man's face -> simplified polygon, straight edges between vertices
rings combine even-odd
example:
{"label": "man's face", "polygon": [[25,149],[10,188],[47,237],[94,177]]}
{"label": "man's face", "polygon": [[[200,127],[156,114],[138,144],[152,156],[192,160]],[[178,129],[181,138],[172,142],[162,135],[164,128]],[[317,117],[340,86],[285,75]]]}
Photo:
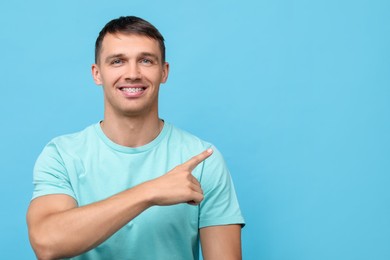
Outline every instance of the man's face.
{"label": "man's face", "polygon": [[166,82],[168,75],[169,67],[168,63],[163,63],[161,51],[157,41],[148,37],[139,35],[119,34],[108,34],[104,37],[98,63],[92,66],[92,73],[96,84],[103,85],[105,101],[105,116],[132,116],[149,115],[154,112],[157,113],[158,105],[158,93],[160,84]]}

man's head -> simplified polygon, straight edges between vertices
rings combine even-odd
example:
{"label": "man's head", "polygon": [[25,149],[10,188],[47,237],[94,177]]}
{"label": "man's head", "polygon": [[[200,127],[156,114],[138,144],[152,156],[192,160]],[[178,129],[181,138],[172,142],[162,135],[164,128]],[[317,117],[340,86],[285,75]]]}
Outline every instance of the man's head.
{"label": "man's head", "polygon": [[169,64],[165,61],[164,48],[164,39],[155,27],[149,23],[137,17],[121,17],[111,21],[102,29],[96,42],[96,63],[92,65],[92,74],[96,84],[103,86],[105,105],[105,118],[116,118],[118,115],[127,117],[131,116],[158,117],[158,96],[160,84],[165,83],[169,73]]}
{"label": "man's head", "polygon": [[95,63],[99,65],[99,60],[102,47],[102,43],[104,38],[107,34],[114,34],[118,33],[127,34],[131,35],[132,34],[144,36],[148,37],[157,41],[159,44],[162,56],[161,59],[164,64],[165,60],[165,49],[164,38],[157,29],[153,25],[146,21],[138,17],[132,16],[126,16],[124,17],[120,17],[109,22],[104,27],[100,32],[95,44]]}

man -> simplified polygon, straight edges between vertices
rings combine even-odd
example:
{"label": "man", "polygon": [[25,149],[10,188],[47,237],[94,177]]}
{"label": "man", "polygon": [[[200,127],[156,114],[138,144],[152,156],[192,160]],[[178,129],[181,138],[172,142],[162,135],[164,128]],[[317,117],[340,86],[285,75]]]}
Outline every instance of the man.
{"label": "man", "polygon": [[164,39],[154,26],[142,19],[131,16],[112,20],[102,29],[96,42],[95,63],[92,67],[93,80],[104,89],[104,120],[78,133],[54,138],[43,150],[36,163],[34,170],[34,194],[27,215],[27,220],[31,244],[39,259],[71,258],[78,259],[198,259],[200,239],[204,259],[241,259],[241,227],[244,223],[228,171],[219,152],[208,143],[161,120],[158,115],[158,95],[160,83],[165,83],[168,78],[169,66],[165,59]]}

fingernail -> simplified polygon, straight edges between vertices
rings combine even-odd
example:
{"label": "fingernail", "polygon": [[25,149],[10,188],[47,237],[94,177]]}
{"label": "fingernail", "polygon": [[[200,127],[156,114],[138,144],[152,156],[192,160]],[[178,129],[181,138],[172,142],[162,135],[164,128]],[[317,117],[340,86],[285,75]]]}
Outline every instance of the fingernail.
{"label": "fingernail", "polygon": [[213,152],[213,151],[210,147],[208,150],[207,148],[207,153],[209,153],[209,154]]}

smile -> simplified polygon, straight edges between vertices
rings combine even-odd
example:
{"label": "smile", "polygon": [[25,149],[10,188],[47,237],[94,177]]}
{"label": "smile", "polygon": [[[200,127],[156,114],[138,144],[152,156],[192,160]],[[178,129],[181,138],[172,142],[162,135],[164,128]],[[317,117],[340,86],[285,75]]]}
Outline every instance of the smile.
{"label": "smile", "polygon": [[124,96],[128,98],[132,98],[141,97],[144,93],[147,88],[146,87],[142,87],[138,86],[136,87],[120,87],[118,88]]}
{"label": "smile", "polygon": [[145,90],[145,88],[120,88],[121,91],[124,91],[130,93],[135,93],[140,92]]}

